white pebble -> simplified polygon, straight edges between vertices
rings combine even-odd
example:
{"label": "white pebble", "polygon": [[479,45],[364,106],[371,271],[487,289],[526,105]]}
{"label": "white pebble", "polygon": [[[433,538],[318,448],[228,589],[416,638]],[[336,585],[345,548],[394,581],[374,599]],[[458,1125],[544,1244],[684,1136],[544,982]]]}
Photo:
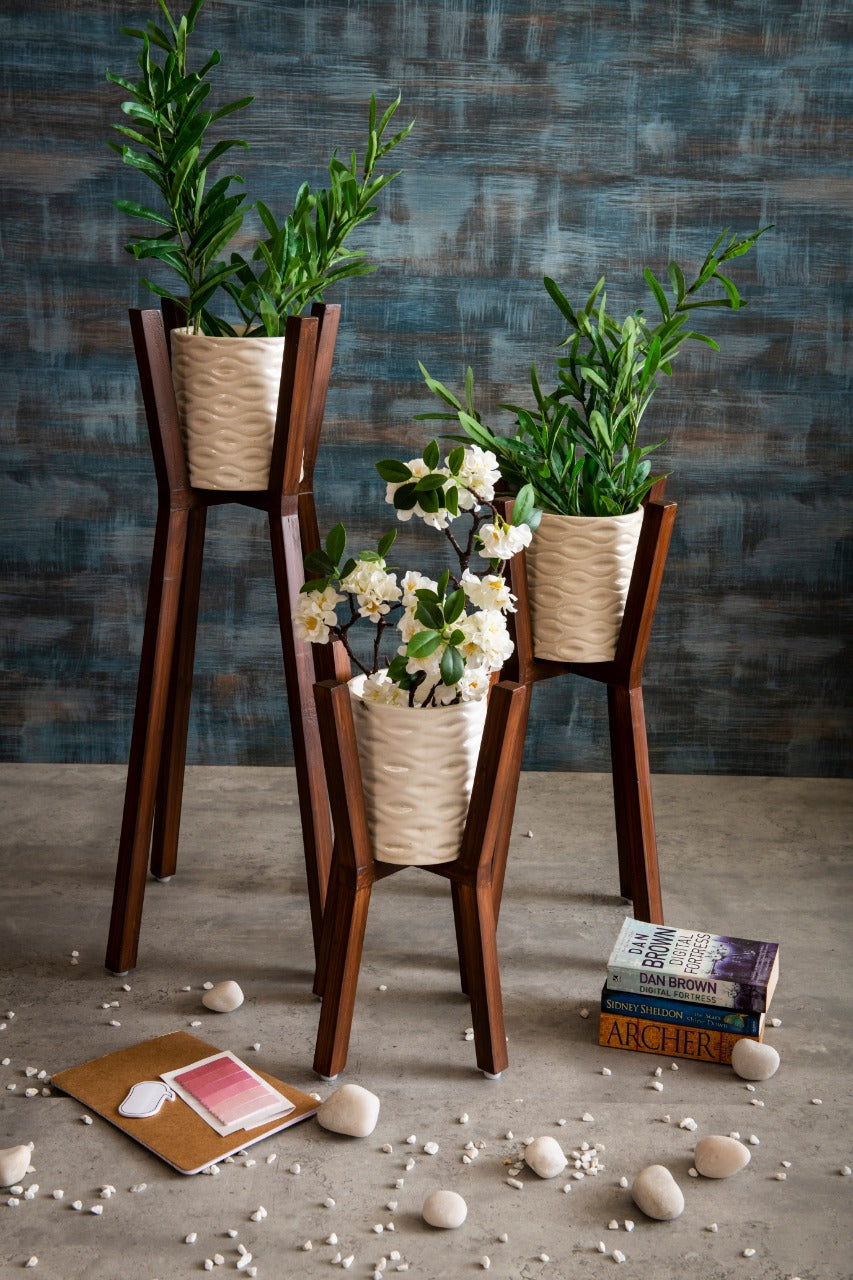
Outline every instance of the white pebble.
{"label": "white pebble", "polygon": [[498,1242],[503,1243],[507,1243],[509,1238],[507,1233],[503,1231],[497,1238]]}
{"label": "white pebble", "polygon": [[415,1168],[416,1161],[412,1158],[409,1158],[405,1163],[404,1167],[407,1172]]}
{"label": "white pebble", "polygon": [[196,1243],[197,1239],[197,1233],[194,1231],[187,1234],[184,1239],[184,1243],[188,1244],[192,1244]]}
{"label": "white pebble", "polygon": [[225,1260],[223,1255],[219,1253],[215,1253],[213,1259],[215,1265],[219,1266],[224,1265]]}
{"label": "white pebble", "polygon": [[334,1208],[336,1203],[332,1197],[327,1197],[323,1202],[324,1207],[328,1209]]}
{"label": "white pebble", "polygon": [[635,1224],[633,1220],[624,1220],[624,1228],[627,1232],[631,1232],[635,1229]]}
{"label": "white pebble", "polygon": [[750,1258],[756,1255],[756,1250],[753,1248],[745,1248],[742,1252],[742,1256],[746,1258]]}
{"label": "white pebble", "polygon": [[679,1123],[679,1128],[683,1130],[691,1131],[691,1132],[696,1130],[698,1126],[696,1121],[691,1117],[684,1117]]}
{"label": "white pebble", "polygon": [[241,1271],[246,1270],[251,1264],[253,1255],[249,1251],[244,1254],[242,1254],[236,1265],[236,1270]]}
{"label": "white pebble", "polygon": [[204,991],[209,991],[214,988],[214,984],[210,981],[206,981],[202,984]]}
{"label": "white pebble", "polygon": [[516,1178],[510,1178],[512,1177],[506,1179],[506,1183],[511,1187],[518,1190],[524,1190],[524,1184]]}
{"label": "white pebble", "polygon": [[564,1127],[567,1123],[565,1118],[559,1118],[556,1123],[560,1127]]}
{"label": "white pebble", "polygon": [[97,1216],[103,1214],[103,1204],[96,1204],[91,1206],[88,1211],[89,1213]]}
{"label": "white pebble", "polygon": [[841,1167],[840,1172],[841,1176],[845,1176],[849,1177],[853,1174],[853,1170],[850,1165],[845,1165]]}
{"label": "white pebble", "polygon": [[620,1249],[615,1249],[613,1252],[613,1258],[616,1263],[622,1263],[626,1261],[626,1256]]}
{"label": "white pebble", "polygon": [[187,1024],[192,1028],[197,1028],[202,1026],[202,1022],[199,1020],[192,1020]]}
{"label": "white pebble", "polygon": [[253,1158],[247,1158],[243,1163],[245,1168],[250,1168],[256,1166],[256,1160]]}
{"label": "white pebble", "polygon": [[325,1243],[329,1245],[335,1245],[339,1243],[338,1239],[337,1234],[333,1232],[326,1238]]}
{"label": "white pebble", "polygon": [[433,1156],[437,1154],[439,1150],[439,1144],[433,1141],[429,1141],[423,1145],[423,1151],[427,1154]]}
{"label": "white pebble", "polygon": [[368,1137],[375,1127],[380,1113],[380,1101],[376,1094],[356,1084],[345,1084],[339,1088],[322,1103],[317,1112],[317,1120],[322,1127],[329,1131],[358,1138]]}
{"label": "white pebble", "polygon": [[601,1067],[601,1075],[607,1077],[611,1076],[612,1072],[610,1068],[606,1067]]}
{"label": "white pebble", "polygon": [[736,1043],[731,1056],[731,1065],[736,1074],[745,1080],[760,1081],[768,1079],[776,1073],[780,1064],[780,1054],[770,1045],[746,1038]]}
{"label": "white pebble", "polygon": [[313,1242],[309,1239],[304,1242],[302,1246],[302,1251],[311,1251],[313,1248]]}
{"label": "white pebble", "polygon": [[684,1208],[684,1195],[669,1170],[664,1165],[654,1164],[643,1169],[634,1180],[631,1187],[631,1195],[638,1207],[648,1216],[657,1220],[671,1220],[680,1216]]}
{"label": "white pebble", "polygon": [[374,1233],[378,1234],[382,1234],[384,1230],[383,1224],[379,1223],[373,1225],[373,1229]]}
{"label": "white pebble", "polygon": [[780,1161],[780,1162],[784,1168],[788,1169],[791,1168],[791,1161],[785,1160]]}
{"label": "white pebble", "polygon": [[130,992],[132,988],[131,988],[130,984],[125,983],[124,985],[123,983],[121,989],[126,992]]}
{"label": "white pebble", "polygon": [[706,1230],[713,1233],[718,1233],[718,1224],[715,1222],[713,1222],[707,1226]]}
{"label": "white pebble", "polygon": [[782,1181],[787,1180],[787,1174],[784,1170],[782,1171],[777,1171],[774,1176],[775,1180]]}
{"label": "white pebble", "polygon": [[117,1028],[121,1027],[121,1022],[114,1019],[109,1021],[109,1025],[112,1027]]}
{"label": "white pebble", "polygon": [[626,1189],[629,1185],[629,1181],[626,1176],[622,1176],[619,1180],[619,1186]]}
{"label": "white pebble", "polygon": [[586,1123],[590,1123],[594,1122],[594,1117],[590,1112],[586,1112],[581,1117],[582,1121]]}
{"label": "white pebble", "polygon": [[38,1257],[35,1255],[31,1255],[28,1259],[25,1265],[26,1268],[35,1268],[38,1264]]}
{"label": "white pebble", "polygon": [[417,1137],[415,1134],[411,1134],[405,1140],[407,1145],[417,1145]]}
{"label": "white pebble", "polygon": [[702,1176],[715,1179],[723,1179],[731,1177],[749,1164],[751,1157],[748,1147],[737,1140],[719,1135],[711,1135],[701,1139],[696,1145],[694,1152],[694,1159],[697,1170]]}
{"label": "white pebble", "polygon": [[777,1017],[773,1017],[769,1019],[770,1026],[777,1028],[781,1026],[782,1022],[781,1018]]}
{"label": "white pebble", "polygon": [[86,1114],[85,1114],[80,1117],[81,1122],[85,1125],[91,1125],[93,1122],[92,1117]]}
{"label": "white pebble", "polygon": [[563,1171],[568,1163],[565,1155],[559,1143],[551,1136],[542,1136],[527,1145],[524,1152],[525,1163],[541,1178],[546,1179],[555,1177]]}
{"label": "white pebble", "polygon": [[260,1042],[256,1042],[251,1046],[254,1052],[259,1052],[261,1048]]}
{"label": "white pebble", "polygon": [[659,1092],[663,1090],[663,1086],[662,1082],[658,1080],[654,1080],[650,1085],[651,1089]]}
{"label": "white pebble", "polygon": [[436,1190],[428,1195],[423,1202],[422,1215],[425,1222],[430,1225],[442,1229],[455,1229],[461,1226],[467,1215],[467,1205],[462,1196],[451,1190]]}
{"label": "white pebble", "polygon": [[343,1257],[341,1264],[343,1268],[347,1269],[351,1268],[353,1264],[355,1259],[353,1254],[351,1254],[344,1258]]}
{"label": "white pebble", "polygon": [[380,1149],[384,1154],[389,1154],[393,1153],[393,1146],[389,1143],[384,1143]]}
{"label": "white pebble", "polygon": [[607,1247],[603,1241],[599,1241],[597,1247],[597,1251],[602,1254],[605,1254],[607,1251]]}
{"label": "white pebble", "polygon": [[513,1130],[507,1130],[504,1136],[506,1140],[512,1141],[514,1137]]}
{"label": "white pebble", "polygon": [[487,1270],[491,1267],[491,1258],[487,1255],[483,1255],[480,1259],[480,1265],[482,1269]]}
{"label": "white pebble", "polygon": [[698,1178],[699,1174],[698,1170],[694,1167],[688,1168],[688,1176],[695,1178]]}
{"label": "white pebble", "polygon": [[56,1200],[62,1200],[64,1196],[64,1189],[56,1189],[52,1191],[52,1197]]}
{"label": "white pebble", "polygon": [[232,980],[226,980],[216,985],[210,984],[205,984],[205,993],[202,997],[202,1004],[209,1010],[222,1013],[233,1011],[240,1007],[244,1001],[244,994],[238,983]]}
{"label": "white pebble", "polygon": [[754,1134],[750,1134],[748,1141],[750,1145],[756,1146],[760,1145],[760,1139]]}
{"label": "white pebble", "polygon": [[386,1204],[386,1208],[391,1212],[395,1212],[398,1206],[398,1202],[395,1200],[389,1200]]}
{"label": "white pebble", "polygon": [[271,1165],[276,1162],[277,1158],[277,1153],[273,1152],[267,1156],[265,1161],[267,1165]]}
{"label": "white pebble", "polygon": [[458,1116],[458,1124],[467,1124],[469,1120],[469,1114],[464,1112]]}
{"label": "white pebble", "polygon": [[203,1269],[208,1272],[214,1270],[214,1261],[210,1258],[205,1258],[203,1265]]}
{"label": "white pebble", "polygon": [[289,1172],[294,1175],[299,1175],[301,1172],[301,1166],[298,1162],[294,1162],[289,1168]]}
{"label": "white pebble", "polygon": [[380,984],[377,989],[381,992],[385,992],[388,989],[386,984]]}
{"label": "white pebble", "polygon": [[579,1010],[579,1016],[584,1019],[587,1019],[589,1016],[589,1008],[584,1007]]}
{"label": "white pebble", "polygon": [[147,1189],[147,1183],[143,1182],[131,1186],[130,1191],[135,1194],[139,1194],[145,1192]]}
{"label": "white pebble", "polygon": [[816,1097],[811,1099],[811,1103],[814,1105],[822,1105],[822,1099]]}
{"label": "white pebble", "polygon": [[20,1202],[19,1198],[14,1196],[10,1196],[6,1202],[8,1207],[15,1208],[19,1206]]}
{"label": "white pebble", "polygon": [[613,1218],[608,1224],[608,1230],[619,1230],[619,1222]]}
{"label": "white pebble", "polygon": [[670,1065],[670,1070],[676,1072],[680,1069],[678,1062],[671,1062]]}
{"label": "white pebble", "polygon": [[83,1207],[82,1201],[76,1200],[71,1203],[70,1208],[75,1211],[81,1211]]}

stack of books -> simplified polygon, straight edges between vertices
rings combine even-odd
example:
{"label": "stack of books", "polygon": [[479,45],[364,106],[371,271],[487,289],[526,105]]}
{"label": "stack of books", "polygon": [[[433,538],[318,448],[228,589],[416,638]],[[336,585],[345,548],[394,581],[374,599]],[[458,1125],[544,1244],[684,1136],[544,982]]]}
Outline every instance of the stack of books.
{"label": "stack of books", "polygon": [[599,1045],[711,1062],[729,1064],[733,1047],[743,1038],[763,1039],[766,1014],[779,977],[779,944],[753,941],[693,930],[650,924],[626,917],[610,957],[602,996],[599,1029]]}

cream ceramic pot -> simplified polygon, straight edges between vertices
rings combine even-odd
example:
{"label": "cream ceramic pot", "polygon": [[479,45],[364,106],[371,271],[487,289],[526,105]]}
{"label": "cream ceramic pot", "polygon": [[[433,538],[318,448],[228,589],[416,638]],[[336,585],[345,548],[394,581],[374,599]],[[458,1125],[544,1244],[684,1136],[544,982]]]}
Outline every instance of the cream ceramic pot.
{"label": "cream ceramic pot", "polygon": [[487,699],[431,709],[391,706],[362,699],[363,675],[350,680],[350,693],[362,775],[367,817],[374,857],[379,861],[405,865],[425,865],[450,861],[457,856],[463,834],[487,712]]}
{"label": "cream ceramic pot", "polygon": [[527,569],[534,651],[536,658],[567,662],[607,662],[614,658],[645,510],[641,508],[627,515],[588,517],[544,513],[525,554]]}
{"label": "cream ceramic pot", "polygon": [[267,488],[284,353],[284,337],[211,337],[178,327],[171,332],[172,376],[188,464],[190,485],[204,489],[255,490]]}

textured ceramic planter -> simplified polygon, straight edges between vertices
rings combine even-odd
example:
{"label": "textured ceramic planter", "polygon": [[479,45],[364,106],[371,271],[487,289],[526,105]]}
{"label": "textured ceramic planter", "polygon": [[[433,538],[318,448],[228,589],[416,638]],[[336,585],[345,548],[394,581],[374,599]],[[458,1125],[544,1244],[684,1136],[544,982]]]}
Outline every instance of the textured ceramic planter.
{"label": "textured ceramic planter", "polygon": [[366,702],[359,695],[365,679],[362,675],[349,682],[365,799],[374,857],[379,861],[407,865],[425,865],[449,861],[457,857],[467,815],[487,709],[487,699],[427,710]]}
{"label": "textured ceramic planter", "polygon": [[284,352],[284,337],[211,337],[179,328],[171,333],[172,375],[188,463],[190,485],[200,489],[259,490],[267,487]]}
{"label": "textured ceramic planter", "polygon": [[545,512],[526,553],[534,652],[537,658],[564,662],[607,662],[614,658],[644,514],[643,508],[627,515],[595,517],[566,516]]}

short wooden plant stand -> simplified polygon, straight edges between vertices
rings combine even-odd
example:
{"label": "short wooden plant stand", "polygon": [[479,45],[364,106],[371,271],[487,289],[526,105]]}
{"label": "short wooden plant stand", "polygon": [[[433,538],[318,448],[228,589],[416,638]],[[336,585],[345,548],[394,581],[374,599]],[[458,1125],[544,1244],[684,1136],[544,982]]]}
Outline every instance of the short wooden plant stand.
{"label": "short wooden plant stand", "polygon": [[[477,1066],[489,1076],[498,1076],[508,1064],[496,941],[496,932],[507,853],[517,793],[530,692],[526,685],[504,682],[492,688],[467,819],[458,856],[452,861],[417,868],[450,880],[462,988],[470,997]],[[344,680],[318,682],[315,693],[335,834],[335,846],[325,910],[315,992],[323,998],[313,1068],[327,1080],[337,1076],[346,1063],[368,908],[374,883],[406,867],[375,861],[371,847],[349,691]]]}
{"label": "short wooden plant stand", "polygon": [[[514,630],[515,650],[502,671],[505,677],[529,685],[569,673],[606,684],[620,887],[621,895],[632,900],[635,918],[654,923],[663,923],[663,918],[642,685],[643,668],[677,508],[674,502],[664,500],[665,481],[660,481],[649,495],[615,655],[611,662],[567,663],[541,660],[534,657],[525,556],[513,556],[507,567],[510,586],[517,599],[517,612],[509,617]],[[511,502],[504,503],[504,511],[511,512]]]}
{"label": "short wooden plant stand", "polygon": [[158,488],[158,507],[106,960],[107,969],[122,974],[136,965],[147,868],[160,880],[169,880],[176,868],[206,516],[209,507],[235,502],[267,512],[301,817],[309,900],[316,952],[331,859],[332,834],[313,693],[314,680],[341,675],[339,647],[318,648],[294,637],[290,616],[304,578],[302,554],[319,546],[313,480],[340,307],[317,304],[309,317],[289,318],[268,488],[261,491],[222,491],[190,487],[170,371],[169,332],[182,319],[173,311],[132,310],[130,319]]}

